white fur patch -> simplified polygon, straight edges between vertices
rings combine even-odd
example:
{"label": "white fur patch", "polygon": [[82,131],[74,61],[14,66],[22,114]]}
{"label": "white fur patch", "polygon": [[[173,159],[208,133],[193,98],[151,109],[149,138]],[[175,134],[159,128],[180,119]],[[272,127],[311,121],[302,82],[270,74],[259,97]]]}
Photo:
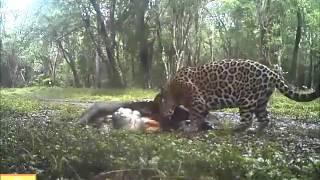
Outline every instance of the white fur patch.
{"label": "white fur patch", "polygon": [[141,117],[141,115],[139,111],[128,109],[130,108],[120,108],[113,114],[112,119],[113,127],[119,129],[126,129],[131,130],[142,131],[145,129],[145,125],[144,121]]}

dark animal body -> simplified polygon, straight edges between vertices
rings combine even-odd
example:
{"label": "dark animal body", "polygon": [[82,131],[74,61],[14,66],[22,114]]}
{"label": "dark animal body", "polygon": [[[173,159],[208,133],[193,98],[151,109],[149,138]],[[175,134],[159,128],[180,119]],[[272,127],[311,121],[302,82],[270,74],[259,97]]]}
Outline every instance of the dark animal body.
{"label": "dark animal body", "polygon": [[269,123],[267,108],[267,104],[271,95],[276,88],[287,97],[299,102],[305,102],[314,100],[320,96],[320,88],[311,93],[302,93],[295,91],[285,83],[283,77],[266,66],[251,60],[236,60],[232,59],[213,62],[196,67],[186,67],[179,70],[169,81],[160,94],[160,110],[162,115],[165,116],[172,114],[172,110],[178,105],[184,105],[190,112],[189,118],[191,121],[192,131],[197,131],[207,115],[209,110],[215,110],[225,108],[231,108],[238,107],[241,118],[241,124],[235,128],[235,131],[242,131],[251,126],[254,114],[259,122],[259,127],[253,131],[255,132],[263,130]]}

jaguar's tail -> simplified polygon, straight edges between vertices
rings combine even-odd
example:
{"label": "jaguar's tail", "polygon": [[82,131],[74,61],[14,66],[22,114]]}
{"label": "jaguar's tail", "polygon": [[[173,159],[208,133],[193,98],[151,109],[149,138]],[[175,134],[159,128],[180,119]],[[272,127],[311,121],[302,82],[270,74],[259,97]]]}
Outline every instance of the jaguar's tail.
{"label": "jaguar's tail", "polygon": [[278,77],[278,80],[276,84],[276,88],[283,94],[287,97],[298,102],[306,102],[314,100],[320,97],[320,84],[318,84],[318,88],[315,91],[306,93],[299,91],[295,90],[287,85],[282,78]]}

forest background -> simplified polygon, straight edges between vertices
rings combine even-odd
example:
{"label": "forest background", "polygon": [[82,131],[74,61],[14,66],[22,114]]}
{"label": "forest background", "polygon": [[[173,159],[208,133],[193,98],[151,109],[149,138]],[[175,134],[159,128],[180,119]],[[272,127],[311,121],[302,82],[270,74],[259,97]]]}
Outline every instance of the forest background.
{"label": "forest background", "polygon": [[1,6],[1,87],[20,87],[36,85],[51,85],[63,87],[71,86],[76,87],[115,88],[135,87],[144,88],[159,87],[175,73],[180,67],[197,65],[226,58],[235,58],[252,59],[273,68],[275,64],[283,73],[286,79],[298,87],[315,87],[320,80],[320,2],[316,0],[220,0],[213,1],[201,0],[63,0],[30,0],[20,4],[20,8],[10,8],[15,1],[2,1]]}

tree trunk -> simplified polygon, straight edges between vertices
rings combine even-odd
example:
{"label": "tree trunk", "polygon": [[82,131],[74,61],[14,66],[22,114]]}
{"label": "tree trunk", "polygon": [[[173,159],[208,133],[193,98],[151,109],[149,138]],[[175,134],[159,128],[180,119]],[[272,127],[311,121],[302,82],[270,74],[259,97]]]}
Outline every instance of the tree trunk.
{"label": "tree trunk", "polygon": [[161,33],[161,28],[160,17],[159,17],[160,15],[158,14],[156,19],[157,27],[156,33],[158,42],[158,47],[160,58],[164,66],[165,79],[164,77],[165,82],[169,80],[169,73],[170,75],[169,70],[168,63],[164,49],[162,42]]}
{"label": "tree trunk", "polygon": [[[110,67],[112,71],[112,76],[110,80],[111,84],[115,87],[122,87],[125,85],[124,84],[121,71],[119,66],[114,57],[114,50],[111,48],[115,45],[111,44],[115,42],[110,42],[108,38],[108,35],[101,10],[99,5],[96,0],[90,0],[91,3],[96,13],[96,15],[98,26],[98,32],[101,37],[104,44],[107,56],[111,67]],[[110,20],[112,22],[115,20],[113,15],[115,14],[111,13]],[[113,0],[112,3],[112,7],[115,8],[115,0]],[[116,29],[112,29],[111,35],[114,35],[114,30]]]}
{"label": "tree trunk", "polygon": [[291,65],[289,73],[289,77],[291,77],[291,79],[289,80],[294,81],[296,79],[298,74],[297,75],[298,57],[299,45],[300,43],[302,31],[302,17],[300,9],[298,9],[297,14],[297,25],[295,41],[293,53],[293,56]]}
{"label": "tree trunk", "polygon": [[214,59],[213,50],[213,44],[211,36],[209,39],[209,43],[210,57],[210,61],[212,61],[213,63]]}
{"label": "tree trunk", "polygon": [[145,82],[145,84],[146,82],[145,87],[150,88],[151,88],[151,77],[152,63],[154,50],[153,45],[154,47],[154,40],[156,39],[153,39],[149,41],[148,44],[148,60],[149,58],[148,63],[148,73],[146,73]]}
{"label": "tree trunk", "polygon": [[223,43],[222,45],[223,51],[224,49],[224,54],[225,58],[230,58],[231,56],[231,50],[232,48],[231,39],[226,35],[223,34],[227,34],[228,31],[224,22],[221,18],[218,18],[217,20],[219,35]]}
{"label": "tree trunk", "polygon": [[79,78],[78,73],[77,71],[74,63],[73,62],[71,66],[70,64],[70,66],[74,79],[74,86],[78,88],[81,87],[81,86]]}
{"label": "tree trunk", "polygon": [[135,78],[135,63],[134,59],[136,59],[132,56],[130,57],[131,61],[131,67],[132,81],[136,80],[135,79],[134,76]]}
{"label": "tree trunk", "polygon": [[309,88],[313,88],[317,89],[320,82],[320,60],[320,50],[316,50],[318,49],[316,45],[318,37],[316,33],[310,33],[309,36],[309,41],[310,49],[308,54],[309,54],[310,63],[308,76],[308,84],[307,84]]}
{"label": "tree trunk", "polygon": [[52,73],[53,81],[53,85],[56,85],[57,84],[56,79],[56,71],[57,67],[58,55],[60,54],[57,53],[54,59],[53,66],[52,67],[52,71],[53,75]]}
{"label": "tree trunk", "polygon": [[[170,66],[174,68],[172,72],[176,72],[183,66],[184,58],[186,54],[189,38],[191,26],[191,20],[192,16],[190,15],[187,16],[184,12],[183,10],[181,14],[177,14],[173,15],[175,16],[173,24],[171,31],[172,31],[172,42],[173,52],[175,53],[176,61],[172,62],[174,66]],[[186,19],[184,21],[184,18],[188,18]],[[182,25],[179,24],[182,23]]]}
{"label": "tree trunk", "polygon": [[58,46],[62,52],[62,54],[64,58],[69,66],[72,72],[73,76],[73,84],[75,87],[79,87],[81,86],[80,81],[80,79],[77,71],[76,66],[74,59],[70,53],[65,49],[64,48],[61,41],[58,40],[57,42]]}
{"label": "tree trunk", "polygon": [[95,88],[101,88],[101,82],[100,67],[100,59],[98,53],[99,52],[96,52],[95,59]]}
{"label": "tree trunk", "polygon": [[148,46],[149,44],[147,39],[148,35],[148,29],[145,27],[147,26],[144,20],[145,16],[145,14],[148,4],[149,0],[139,0],[135,2],[136,4],[136,32],[137,40],[139,44],[139,57],[142,69],[143,78],[143,87],[146,88],[150,88],[151,83],[150,74],[151,63],[151,59],[149,59],[149,48]]}
{"label": "tree trunk", "polygon": [[271,0],[261,0],[257,1],[257,15],[259,24],[260,38],[259,56],[261,60],[259,61],[263,64],[270,66],[271,64],[269,56],[269,48],[267,44],[268,42],[267,37],[269,20],[268,17],[270,6]]}
{"label": "tree trunk", "polygon": [[[107,72],[110,77],[112,77],[112,72],[110,72],[109,63],[106,58],[103,52],[101,44],[95,37],[94,33],[93,33],[91,28],[90,26],[91,22],[90,20],[90,16],[88,12],[87,7],[84,7],[83,13],[81,15],[82,20],[84,23],[86,31],[90,38],[96,50],[97,54],[102,62],[105,62],[108,67],[107,68]],[[79,3],[80,7],[80,9],[82,4],[77,1]]]}
{"label": "tree trunk", "polygon": [[[313,87],[312,86],[312,84],[313,78],[312,78],[314,70],[313,57],[313,55],[312,54],[309,54],[310,63],[309,68],[307,81],[306,86],[309,88]],[[311,53],[311,51],[309,52]]]}
{"label": "tree trunk", "polygon": [[299,88],[304,86],[305,84],[305,76],[306,78],[305,69],[305,65],[301,64],[299,64],[297,70],[296,78],[295,83],[296,81],[296,86],[299,87]]}

